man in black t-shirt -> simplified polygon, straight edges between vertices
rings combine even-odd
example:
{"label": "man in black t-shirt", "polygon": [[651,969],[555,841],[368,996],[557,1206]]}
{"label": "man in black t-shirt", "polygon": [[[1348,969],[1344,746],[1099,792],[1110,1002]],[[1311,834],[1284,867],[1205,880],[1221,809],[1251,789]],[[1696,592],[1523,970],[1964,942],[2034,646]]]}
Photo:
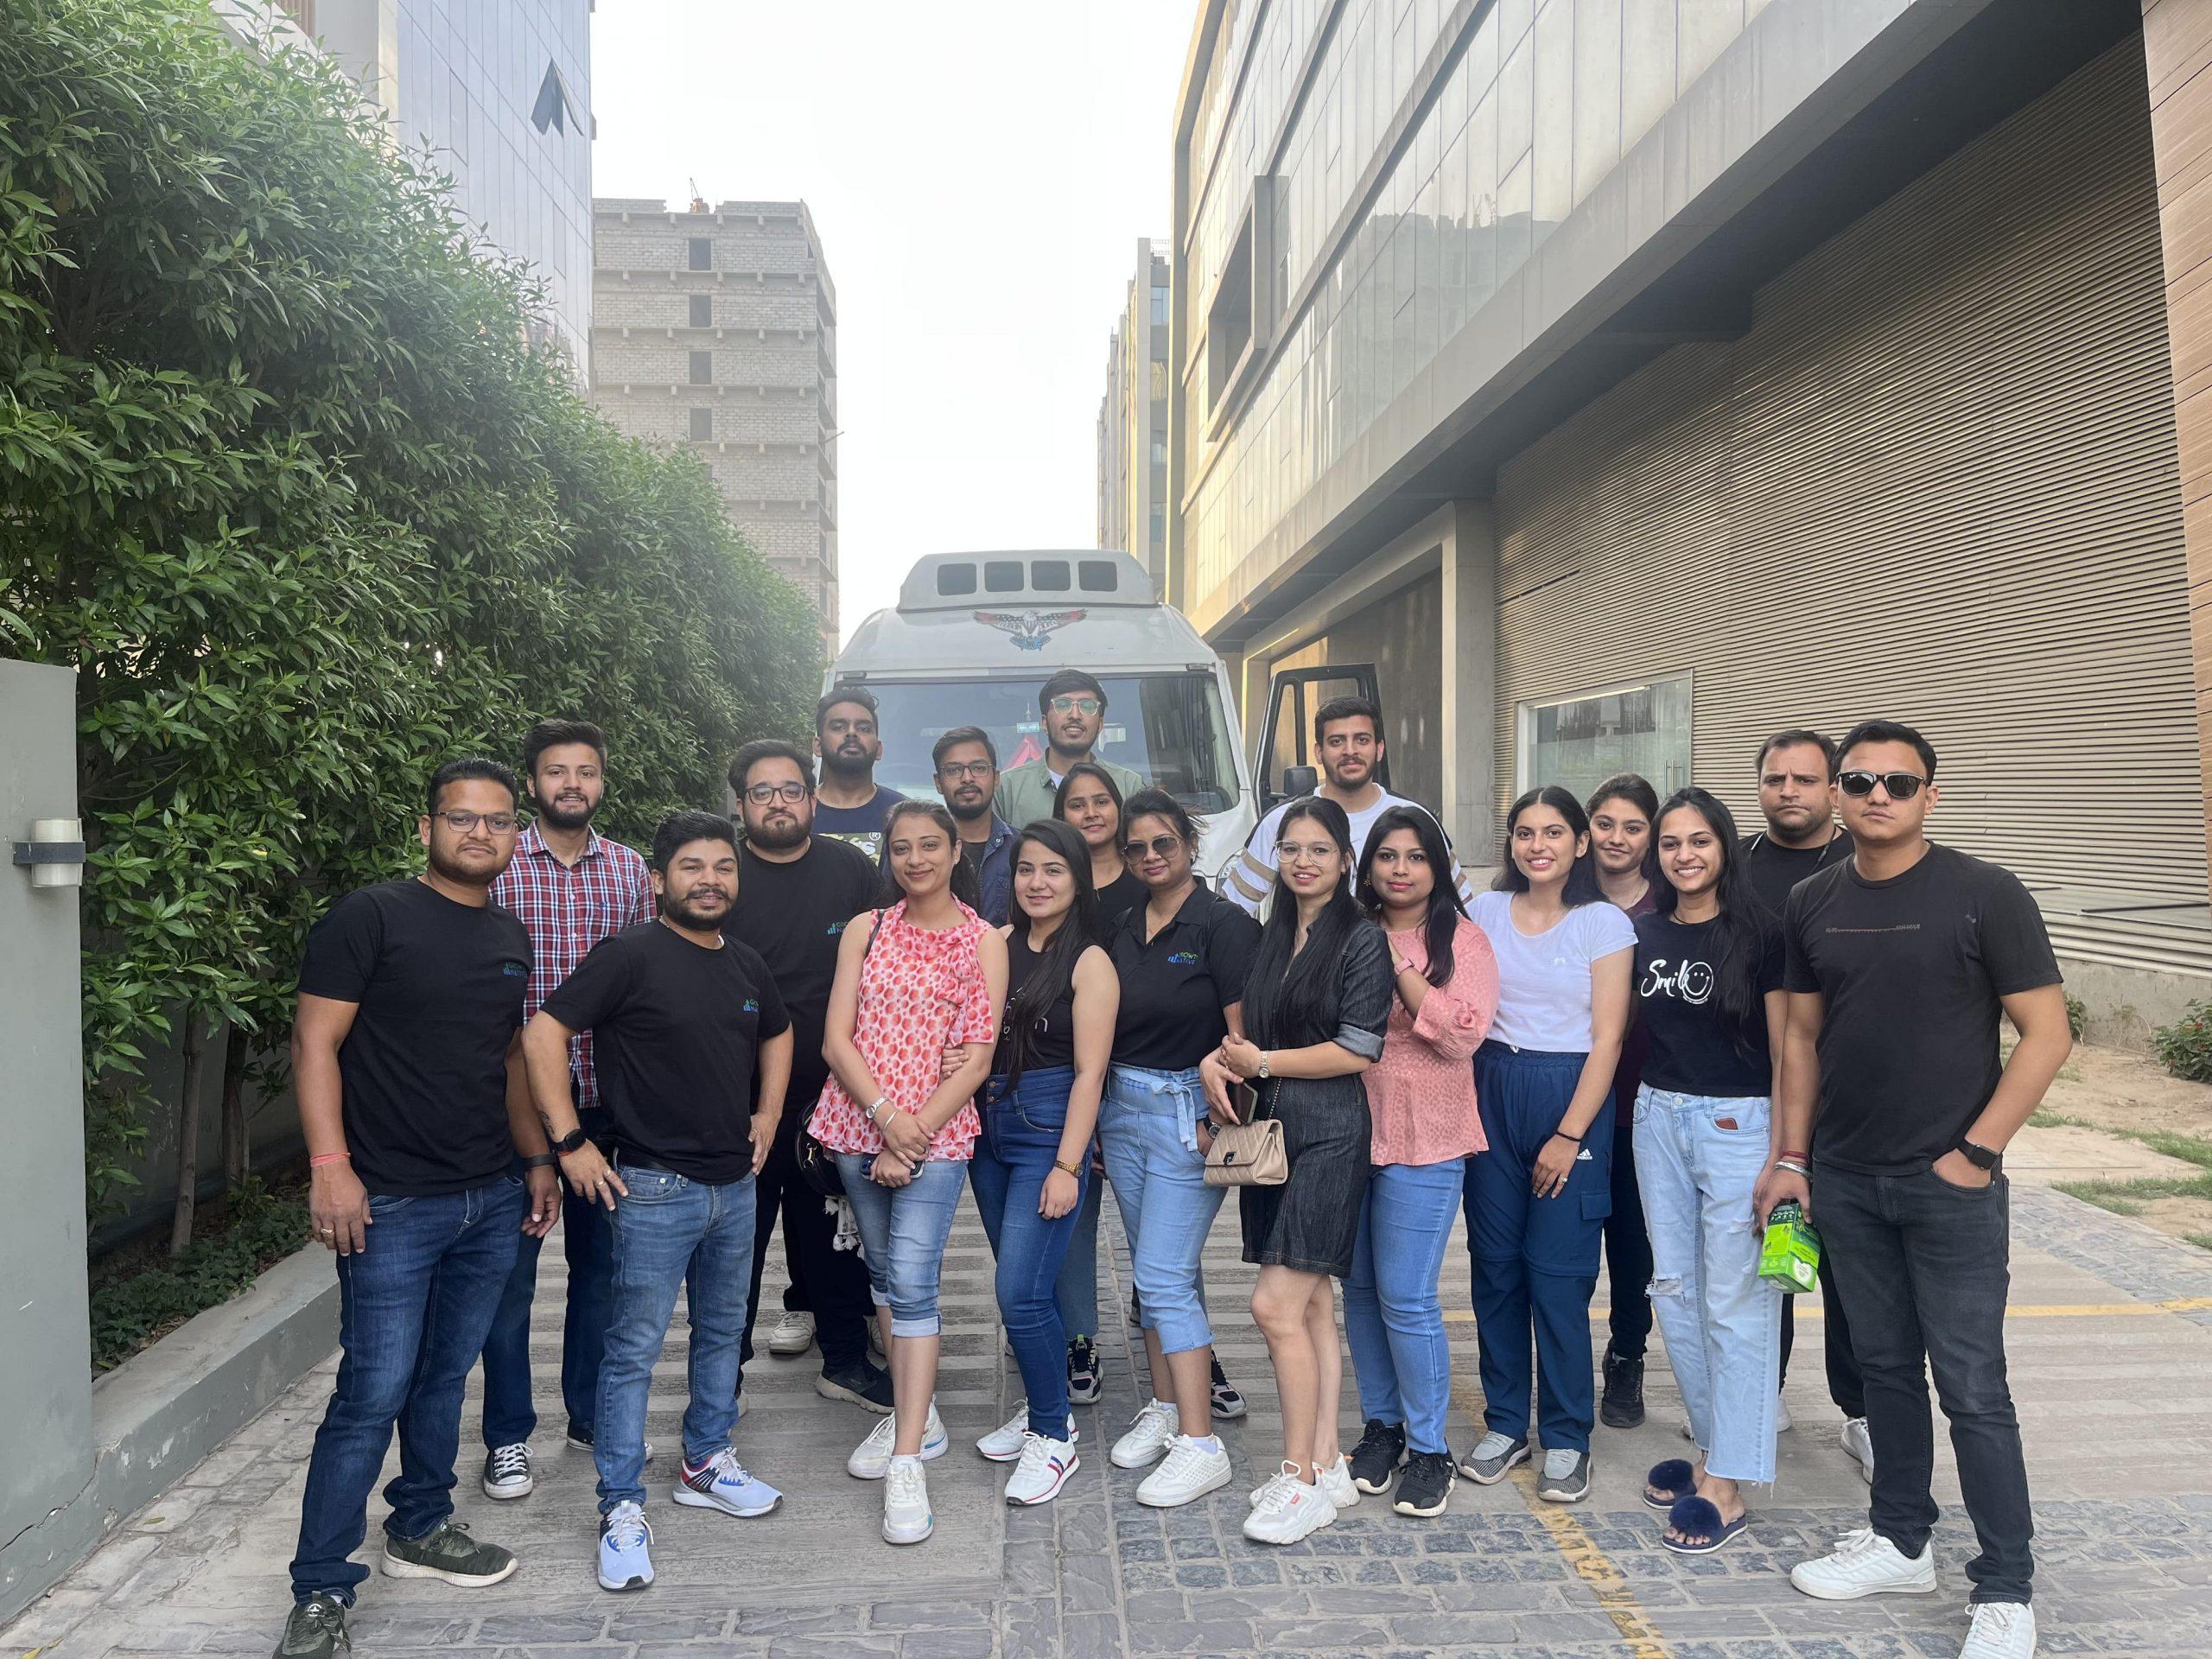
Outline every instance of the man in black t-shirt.
{"label": "man in black t-shirt", "polygon": [[346,1641],[345,1616],[369,1569],[349,1560],[365,1539],[366,1503],[397,1425],[403,1467],[386,1491],[384,1572],[470,1586],[496,1584],[515,1571],[513,1554],[451,1522],[465,1379],[482,1347],[524,1230],[541,1238],[557,1216],[557,1188],[548,1168],[511,1176],[510,1160],[544,1151],[514,1045],[533,956],[522,923],[486,896],[516,849],[518,785],[512,772],[490,760],[448,761],[433,775],[417,832],[428,854],[421,876],[365,887],[341,898],[313,928],[302,964],[293,1049],[295,1085],[311,1168],[309,1209],[315,1236],[337,1253],[344,1361],[310,1457],[291,1580],[295,1601],[281,1653],[326,1656]]}
{"label": "man in black t-shirt", "polygon": [[737,896],[723,930],[758,950],[775,978],[794,1026],[794,1058],[787,1104],[776,1140],[758,1174],[758,1205],[744,1359],[751,1362],[765,1260],[781,1213],[787,1274],[781,1319],[771,1326],[770,1351],[796,1357],[818,1338],[823,1363],[813,1384],[817,1394],[887,1414],[893,1402],[888,1375],[868,1358],[868,1332],[874,1319],[867,1268],[857,1252],[835,1249],[836,1225],[823,1198],[802,1177],[797,1164],[798,1136],[828,1078],[822,1038],[843,927],[878,899],[877,864],[845,841],[811,833],[815,804],[806,758],[789,744],[763,739],[741,747],[728,772],[744,829]]}
{"label": "man in black t-shirt", "polygon": [[[601,1515],[597,1580],[608,1591],[642,1589],[653,1581],[643,1483],[647,1395],[679,1291],[688,1288],[690,1400],[675,1502],[745,1517],[767,1514],[781,1494],[746,1471],[731,1449],[754,1225],[754,1170],[774,1140],[791,1067],[791,1026],[773,980],[758,953],[721,931],[738,889],[738,855],[734,829],[718,814],[685,810],[664,818],[654,836],[651,868],[659,917],[602,940],[548,997],[523,1038],[531,1086],[563,1174],[577,1194],[595,1198],[613,1211],[613,1300],[603,1354],[594,1446]],[[608,1124],[605,1155],[579,1126],[568,1062],[572,1038],[590,1030]]]}
{"label": "man in black t-shirt", "polygon": [[[1974,1623],[1961,1659],[2012,1659],[2034,1651],[2031,1506],[2017,1419],[2006,1381],[2002,1325],[2009,1278],[2008,1204],[2000,1154],[2039,1102],[2072,1046],[2060,976],[2037,906],[2018,880],[1999,868],[1926,840],[1923,822],[1937,801],[1935,749],[1910,727],[1868,721],[1843,740],[1837,779],[1855,854],[1792,892],[1784,921],[1789,1015],[1783,1074],[1781,1153],[1754,1200],[1761,1215],[1784,1196],[1808,1203],[1849,1308],[1876,1455],[1869,1529],[1847,1535],[1834,1554],[1795,1568],[1792,1584],[1822,1599],[1932,1589],[1932,1438],[1925,1369],[1932,1368],[1950,1426],[1965,1503],[1981,1548],[1969,1566]],[[2000,1011],[2021,1033],[2009,1062],[1999,1058]]]}

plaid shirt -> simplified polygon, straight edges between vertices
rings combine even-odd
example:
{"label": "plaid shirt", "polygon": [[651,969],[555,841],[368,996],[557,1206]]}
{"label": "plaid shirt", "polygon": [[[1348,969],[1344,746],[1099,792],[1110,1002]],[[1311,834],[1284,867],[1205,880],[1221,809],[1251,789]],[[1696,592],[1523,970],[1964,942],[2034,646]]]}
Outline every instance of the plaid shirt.
{"label": "plaid shirt", "polygon": [[[525,1022],[537,1013],[547,995],[569,975],[594,945],[619,931],[652,919],[656,910],[646,864],[638,852],[590,831],[585,850],[573,867],[564,865],[548,849],[536,823],[521,832],[512,862],[491,886],[489,898],[520,918],[531,940],[534,963],[523,1000]],[[575,1105],[580,1112],[596,1107],[600,1097],[588,1031],[571,1040],[571,1076]]]}

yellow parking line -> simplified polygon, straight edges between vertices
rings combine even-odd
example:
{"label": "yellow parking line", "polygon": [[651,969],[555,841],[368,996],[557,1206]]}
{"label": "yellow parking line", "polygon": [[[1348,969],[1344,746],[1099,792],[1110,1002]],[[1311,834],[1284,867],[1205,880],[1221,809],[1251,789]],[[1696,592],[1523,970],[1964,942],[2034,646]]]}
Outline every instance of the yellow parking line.
{"label": "yellow parking line", "polygon": [[[2212,1297],[2173,1300],[2152,1303],[2138,1302],[2066,1305],[2012,1305],[2006,1309],[2007,1319],[2041,1318],[2124,1318],[2212,1310]],[[1473,1312],[1465,1309],[1446,1309],[1443,1317],[1448,1324],[1474,1324]],[[1797,1317],[1802,1319],[1820,1319],[1823,1311],[1815,1305],[1799,1308]],[[1592,1323],[1603,1322],[1610,1317],[1605,1309],[1592,1308],[1590,1317]]]}

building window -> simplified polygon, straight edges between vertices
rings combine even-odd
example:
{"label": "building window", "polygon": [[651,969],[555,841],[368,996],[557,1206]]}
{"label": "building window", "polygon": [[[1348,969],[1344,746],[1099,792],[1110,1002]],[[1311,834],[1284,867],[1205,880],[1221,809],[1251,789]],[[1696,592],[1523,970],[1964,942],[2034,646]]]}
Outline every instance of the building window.
{"label": "building window", "polygon": [[704,294],[689,296],[689,325],[696,329],[712,327],[712,296]]}
{"label": "building window", "polygon": [[1167,369],[1166,363],[1155,360],[1150,364],[1150,397],[1154,401],[1164,402],[1168,395]]}
{"label": "building window", "polygon": [[689,435],[694,441],[710,441],[713,437],[713,410],[709,407],[694,407],[689,410]]}
{"label": "building window", "polygon": [[1150,441],[1150,458],[1153,467],[1161,467],[1166,463],[1166,446],[1164,435],[1154,435]]}
{"label": "building window", "polygon": [[1649,779],[1662,799],[1691,781],[1692,678],[1682,676],[1608,689],[1554,702],[1522,702],[1518,709],[1517,789],[1556,783],[1583,800],[1603,781],[1620,772],[1635,772]]}
{"label": "building window", "polygon": [[1150,320],[1153,325],[1165,325],[1169,320],[1169,289],[1163,286],[1153,286],[1150,291]]}
{"label": "building window", "polygon": [[689,353],[689,380],[691,385],[709,385],[712,379],[712,353],[709,351],[693,351]]}
{"label": "building window", "polygon": [[695,237],[688,239],[688,269],[694,270],[708,270],[713,269],[712,257],[712,241],[710,238]]}
{"label": "building window", "polygon": [[1164,548],[1165,534],[1164,503],[1154,502],[1149,508],[1149,547],[1155,551]]}

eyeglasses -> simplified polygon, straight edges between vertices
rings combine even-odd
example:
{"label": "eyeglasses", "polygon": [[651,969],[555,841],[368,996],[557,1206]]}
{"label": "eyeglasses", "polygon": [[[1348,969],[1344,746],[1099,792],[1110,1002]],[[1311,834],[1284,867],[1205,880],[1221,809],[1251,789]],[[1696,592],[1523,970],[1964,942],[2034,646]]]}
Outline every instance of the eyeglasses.
{"label": "eyeglasses", "polygon": [[1052,712],[1060,714],[1075,713],[1091,715],[1098,714],[1104,705],[1098,698],[1061,696],[1052,698],[1048,706]]}
{"label": "eyeglasses", "polygon": [[765,805],[778,800],[788,804],[795,804],[806,797],[808,792],[805,784],[798,781],[790,781],[779,785],[765,783],[751,785],[745,791],[746,798],[755,804]]}
{"label": "eyeglasses", "polygon": [[939,775],[950,781],[957,782],[969,778],[982,779],[990,776],[997,769],[993,763],[987,760],[969,763],[944,763],[938,767]]}
{"label": "eyeglasses", "polygon": [[1277,843],[1275,849],[1280,864],[1298,861],[1320,863],[1338,852],[1335,843],[1299,843],[1282,842]]}
{"label": "eyeglasses", "polygon": [[1144,857],[1147,853],[1155,857],[1165,859],[1183,844],[1179,838],[1172,835],[1157,836],[1148,840],[1130,840],[1123,842],[1121,849],[1125,858],[1134,860]]}
{"label": "eyeglasses", "polygon": [[1908,800],[1916,796],[1929,780],[1918,775],[1903,772],[1877,772],[1862,769],[1840,772],[1837,781],[1843,792],[1855,798],[1869,797],[1878,782],[1893,800]]}
{"label": "eyeglasses", "polygon": [[438,815],[456,832],[466,834],[474,830],[480,823],[494,834],[507,834],[517,829],[518,818],[512,813],[484,814],[474,811],[455,810]]}

